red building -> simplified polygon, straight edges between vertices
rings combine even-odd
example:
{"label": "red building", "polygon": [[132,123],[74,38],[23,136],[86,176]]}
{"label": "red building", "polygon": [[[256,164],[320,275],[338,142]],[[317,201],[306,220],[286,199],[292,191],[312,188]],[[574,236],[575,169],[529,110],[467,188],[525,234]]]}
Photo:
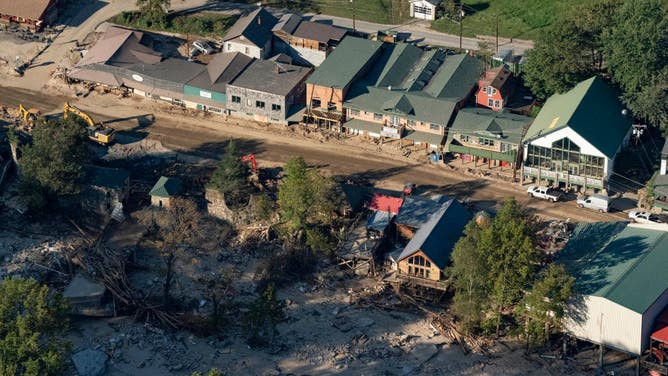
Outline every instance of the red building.
{"label": "red building", "polygon": [[57,17],[57,6],[58,0],[0,0],[0,23],[8,24],[13,23],[34,30],[40,30],[46,24],[53,23]]}
{"label": "red building", "polygon": [[499,111],[502,110],[513,93],[515,86],[515,82],[509,69],[505,66],[500,66],[486,71],[484,76],[478,83],[478,90],[475,97],[477,105]]}

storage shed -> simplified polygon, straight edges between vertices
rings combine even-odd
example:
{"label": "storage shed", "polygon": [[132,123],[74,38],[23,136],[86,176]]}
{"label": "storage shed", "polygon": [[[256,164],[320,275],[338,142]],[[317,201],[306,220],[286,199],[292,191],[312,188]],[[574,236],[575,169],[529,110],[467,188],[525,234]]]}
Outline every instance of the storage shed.
{"label": "storage shed", "polygon": [[180,196],[182,192],[182,184],[180,180],[175,178],[170,178],[163,176],[161,176],[149,193],[151,197],[151,204],[154,206],[169,208],[171,205],[174,198]]}
{"label": "storage shed", "polygon": [[655,318],[668,304],[668,225],[630,224],[626,222],[578,223],[565,248],[559,253],[556,261],[563,264],[576,281],[575,286],[576,295],[568,308],[565,329],[576,337],[603,346],[639,356],[647,347]]}

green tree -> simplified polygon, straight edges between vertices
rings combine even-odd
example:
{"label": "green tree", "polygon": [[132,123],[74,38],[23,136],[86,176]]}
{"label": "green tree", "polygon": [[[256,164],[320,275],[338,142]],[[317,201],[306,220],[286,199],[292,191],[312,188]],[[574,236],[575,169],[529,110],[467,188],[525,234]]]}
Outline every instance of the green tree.
{"label": "green tree", "polygon": [[249,170],[246,164],[241,161],[241,156],[234,141],[230,140],[223,156],[211,178],[210,186],[222,193],[233,203],[238,203],[246,193],[244,189],[247,185],[247,179],[249,175]]}
{"label": "green tree", "polygon": [[269,285],[259,297],[252,303],[244,320],[244,329],[246,333],[249,345],[258,346],[268,343],[277,333],[276,325],[285,318],[284,309],[284,302],[276,299],[276,291],[273,285]]}
{"label": "green tree", "polygon": [[559,331],[564,317],[567,303],[571,296],[572,290],[574,283],[574,278],[570,276],[562,265],[550,264],[541,274],[540,278],[535,281],[533,285],[530,293],[526,295],[524,302],[521,306],[520,313],[525,319],[525,332],[528,345],[539,344],[544,344],[550,337],[554,333]]}
{"label": "green tree", "polygon": [[[29,205],[43,204],[47,202],[46,196],[55,197],[79,193],[81,179],[84,173],[84,165],[89,161],[88,140],[86,128],[77,117],[71,117],[67,119],[51,120],[47,122],[40,122],[34,127],[32,144],[23,146],[21,150],[21,158],[20,162],[22,185],[30,190],[23,191]],[[40,209],[36,205],[32,209]]]}
{"label": "green tree", "polygon": [[286,224],[288,231],[294,235],[314,225],[332,225],[337,200],[333,191],[333,181],[323,176],[315,169],[308,170],[303,158],[297,157],[289,160],[285,167],[285,177],[278,191],[278,202],[282,221]]}
{"label": "green tree", "polygon": [[147,22],[147,26],[151,26],[154,24],[162,25],[166,24],[167,18],[167,14],[171,4],[171,0],[137,0],[136,5],[138,6],[143,19]]}
{"label": "green tree", "polygon": [[543,100],[555,93],[561,93],[567,91],[579,82],[591,76],[596,72],[597,62],[589,54],[592,50],[596,50],[595,40],[588,38],[572,19],[559,19],[547,28],[537,39],[533,48],[526,53],[525,81],[535,95]]}
{"label": "green tree", "polygon": [[481,232],[479,246],[487,257],[487,263],[489,267],[489,278],[491,285],[491,292],[490,301],[496,315],[496,332],[498,336],[503,309],[511,307],[522,298],[522,292],[530,287],[534,273],[538,266],[541,255],[535,245],[535,239],[536,219],[519,206],[513,197],[505,201],[502,207],[490,225]]}
{"label": "green tree", "polygon": [[602,31],[603,49],[607,65],[613,81],[622,89],[624,101],[637,117],[668,130],[668,65],[668,3],[662,0],[626,0],[612,17],[610,25]]}
{"label": "green tree", "polygon": [[[216,368],[212,368],[204,374],[204,376],[223,376],[223,372]],[[201,372],[197,372],[197,371],[192,373],[192,376],[201,376],[203,375]]]}
{"label": "green tree", "polygon": [[59,375],[64,371],[64,355],[68,348],[68,344],[63,341],[62,336],[68,327],[67,314],[67,308],[60,294],[51,294],[47,286],[39,285],[34,279],[13,278],[0,281],[0,317],[2,321],[0,328],[0,375]]}
{"label": "green tree", "polygon": [[484,250],[479,245],[482,230],[473,219],[465,228],[464,235],[455,245],[451,256],[452,266],[449,272],[455,292],[453,299],[453,310],[459,320],[464,331],[469,332],[478,326],[488,310],[490,289],[489,282],[489,268]]}

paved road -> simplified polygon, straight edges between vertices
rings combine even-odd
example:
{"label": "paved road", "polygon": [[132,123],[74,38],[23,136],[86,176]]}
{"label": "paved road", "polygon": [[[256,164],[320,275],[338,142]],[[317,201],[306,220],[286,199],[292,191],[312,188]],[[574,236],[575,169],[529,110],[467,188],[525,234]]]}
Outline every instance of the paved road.
{"label": "paved road", "polygon": [[[466,176],[440,168],[361,150],[355,147],[331,143],[321,143],[266,131],[238,126],[234,120],[225,123],[219,116],[208,119],[196,118],[160,113],[164,106],[151,101],[134,98],[119,100],[109,96],[76,100],[76,105],[88,111],[98,120],[108,121],[115,129],[129,131],[128,135],[136,134],[137,128],[151,139],[159,140],[168,147],[201,156],[209,157],[221,155],[227,140],[237,138],[243,151],[256,153],[261,164],[283,163],[293,156],[303,156],[310,165],[319,166],[337,177],[370,182],[385,188],[399,190],[406,181],[417,183],[423,191],[450,195],[462,200],[469,199],[482,208],[492,207],[506,197],[516,197],[518,201],[536,210],[538,214],[551,218],[564,219],[569,218],[575,221],[597,221],[624,220],[624,213],[611,213],[601,214],[577,208],[573,201],[554,204],[527,198],[523,187]],[[15,107],[20,103],[39,108],[44,112],[58,112],[66,98],[22,89],[0,87],[0,105]],[[141,121],[147,117],[153,119],[154,114],[156,119],[151,122]]]}

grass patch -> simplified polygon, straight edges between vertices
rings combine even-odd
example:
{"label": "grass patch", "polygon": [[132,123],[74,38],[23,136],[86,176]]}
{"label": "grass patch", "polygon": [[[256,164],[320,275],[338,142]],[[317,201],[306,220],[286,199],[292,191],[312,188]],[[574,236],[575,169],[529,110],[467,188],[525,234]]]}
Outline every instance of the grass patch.
{"label": "grass patch", "polygon": [[184,34],[191,34],[203,36],[216,36],[220,37],[224,36],[227,30],[235,23],[238,18],[236,15],[226,15],[211,13],[202,13],[191,15],[181,15],[172,17],[168,17],[167,22],[163,24],[151,24],[144,19],[139,12],[122,12],[109,20],[110,22],[129,27],[149,30],[162,31]]}
{"label": "grass patch", "polygon": [[[355,12],[356,20],[385,24],[399,24],[410,20],[409,11],[409,4],[408,0],[355,0]],[[294,11],[319,13],[327,15],[342,17],[352,19],[353,10],[352,3],[348,0],[277,0],[269,2],[270,6],[276,8],[286,8]],[[244,3],[255,4],[258,0],[236,0]]]}
{"label": "grass patch", "polygon": [[[464,7],[467,12],[463,25],[463,36],[472,37],[479,35],[495,35],[497,15],[499,22],[499,36],[504,38],[535,39],[542,29],[548,26],[562,13],[581,1],[575,0],[464,0]],[[440,19],[432,22],[432,29],[452,34],[459,34],[459,24],[447,19]]]}

